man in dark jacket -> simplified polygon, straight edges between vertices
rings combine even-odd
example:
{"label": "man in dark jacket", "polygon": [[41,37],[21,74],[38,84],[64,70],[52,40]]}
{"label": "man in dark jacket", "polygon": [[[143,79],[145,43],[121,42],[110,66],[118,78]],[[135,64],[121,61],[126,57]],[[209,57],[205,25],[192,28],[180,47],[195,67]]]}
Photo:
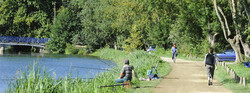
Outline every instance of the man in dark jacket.
{"label": "man in dark jacket", "polygon": [[209,52],[205,57],[205,61],[204,59],[206,70],[207,70],[208,80],[208,84],[209,86],[212,85],[214,73],[215,67],[217,71],[216,61],[215,57],[213,53],[213,49],[211,48],[210,48]]}

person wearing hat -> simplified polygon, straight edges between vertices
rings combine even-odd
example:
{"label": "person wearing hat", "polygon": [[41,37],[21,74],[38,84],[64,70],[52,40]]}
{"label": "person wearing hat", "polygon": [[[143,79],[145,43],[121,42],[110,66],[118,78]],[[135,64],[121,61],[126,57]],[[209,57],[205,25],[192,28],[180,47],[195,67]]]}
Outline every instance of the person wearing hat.
{"label": "person wearing hat", "polygon": [[132,73],[134,73],[136,78],[137,78],[137,75],[135,71],[134,72],[134,67],[130,65],[129,64],[129,60],[125,59],[127,60],[124,60],[124,65],[121,71],[119,79],[116,79],[115,82],[118,83],[123,83],[125,81],[131,81],[132,79]]}

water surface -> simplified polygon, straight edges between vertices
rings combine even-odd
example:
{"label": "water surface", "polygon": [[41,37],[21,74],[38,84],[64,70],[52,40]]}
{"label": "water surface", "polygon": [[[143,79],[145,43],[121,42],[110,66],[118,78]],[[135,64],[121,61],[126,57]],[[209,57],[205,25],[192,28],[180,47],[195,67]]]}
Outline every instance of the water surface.
{"label": "water surface", "polygon": [[51,75],[56,78],[64,77],[70,73],[71,73],[73,77],[77,76],[83,78],[94,78],[94,76],[98,73],[104,72],[113,67],[116,66],[112,61],[108,60],[103,60],[96,58],[98,57],[82,56],[62,55],[44,55],[46,56],[34,55],[27,54],[25,55],[1,55],[0,58],[0,93],[4,92],[7,87],[8,89],[8,83],[9,81],[13,81],[15,76],[17,76],[21,73],[19,72],[27,70],[28,66],[33,66],[34,62],[39,66],[42,71],[43,67],[45,67],[46,71]]}

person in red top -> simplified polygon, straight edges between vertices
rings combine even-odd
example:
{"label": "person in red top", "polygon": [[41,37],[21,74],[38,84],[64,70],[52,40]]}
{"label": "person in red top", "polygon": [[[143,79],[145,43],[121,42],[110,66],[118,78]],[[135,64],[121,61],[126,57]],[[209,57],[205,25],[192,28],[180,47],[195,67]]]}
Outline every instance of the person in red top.
{"label": "person in red top", "polygon": [[175,62],[177,54],[177,48],[175,44],[174,44],[171,50],[172,54],[172,62]]}

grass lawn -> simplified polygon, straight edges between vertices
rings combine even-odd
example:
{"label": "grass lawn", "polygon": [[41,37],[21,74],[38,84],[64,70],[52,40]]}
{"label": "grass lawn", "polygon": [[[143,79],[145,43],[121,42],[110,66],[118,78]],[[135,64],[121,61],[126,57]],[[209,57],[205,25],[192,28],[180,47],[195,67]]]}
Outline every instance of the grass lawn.
{"label": "grass lawn", "polygon": [[[99,55],[101,58],[114,60],[117,64],[121,68],[123,65],[121,61],[122,60],[126,58],[130,59],[132,63],[131,62],[131,65],[137,66],[138,65],[142,66],[144,68],[141,68],[135,69],[138,75],[138,77],[146,78],[147,76],[146,77],[147,70],[151,69],[151,66],[156,66],[156,62],[155,61],[159,61],[159,64],[157,70],[158,74],[159,72],[159,77],[163,77],[167,75],[171,70],[171,65],[170,67],[169,63],[163,61],[158,57],[155,55],[154,54],[150,55],[148,54],[144,51],[146,54],[143,55],[131,53],[127,56],[123,55],[112,50],[106,49],[105,49],[101,52],[97,52],[100,53],[96,55]],[[129,90],[125,91],[127,92],[132,93],[152,93],[152,89],[160,83],[161,79],[148,81],[136,81],[139,79],[135,79],[131,81],[133,82],[131,83],[136,83],[131,87],[139,87],[141,88],[136,88]],[[148,61],[152,63],[143,64],[139,61]],[[104,51],[108,51],[110,52],[112,51],[114,53],[103,52]],[[138,64],[135,64],[132,62],[136,62]],[[117,74],[117,78],[119,75],[120,74]],[[101,53],[105,53],[104,54],[100,54]],[[138,56],[134,56],[135,55],[139,55]],[[133,81],[136,80],[135,82]],[[132,56],[130,55],[134,55]],[[159,60],[161,60],[160,62]]]}
{"label": "grass lawn", "polygon": [[[220,81],[225,87],[231,90],[235,93],[250,93],[250,83],[248,79],[247,87],[246,85],[245,87],[236,82],[235,80],[230,77],[230,75],[229,75],[224,67],[218,66],[218,70],[216,72],[215,70],[215,75],[216,79]],[[241,75],[244,75],[249,76],[249,68],[248,71],[244,71],[244,72],[248,72],[248,74],[244,74],[241,72],[240,71]],[[237,64],[235,68],[239,68],[237,66]],[[240,68],[241,70],[243,69],[241,68]]]}
{"label": "grass lawn", "polygon": [[[163,78],[161,78],[157,80],[145,81],[141,81],[139,85],[140,88],[138,88],[134,90],[133,90],[129,92],[138,93],[152,93],[152,88],[158,85],[162,79]],[[167,75],[171,70],[171,65],[170,67],[169,63],[165,62],[162,62],[161,65],[160,64],[157,70],[159,74],[159,77],[163,77]]]}
{"label": "grass lawn", "polygon": [[250,82],[250,68],[245,67],[243,63],[239,63],[241,64],[231,64],[227,65],[230,66],[228,67],[234,70],[237,74],[238,76],[243,77],[247,77],[248,80],[249,78],[248,82],[249,80]]}

